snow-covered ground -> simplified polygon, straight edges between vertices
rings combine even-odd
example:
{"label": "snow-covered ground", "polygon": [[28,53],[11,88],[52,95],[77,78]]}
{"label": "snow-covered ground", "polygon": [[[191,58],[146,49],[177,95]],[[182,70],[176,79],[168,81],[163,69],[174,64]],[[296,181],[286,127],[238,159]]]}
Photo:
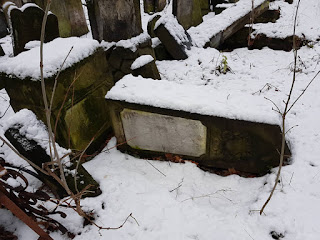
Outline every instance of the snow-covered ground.
{"label": "snow-covered ground", "polygon": [[[83,208],[95,211],[97,224],[109,227],[118,227],[131,212],[136,221],[131,217],[120,230],[99,230],[93,226],[83,226],[82,221],[72,210],[64,210],[69,216],[65,219],[56,218],[76,235],[75,239],[154,240],[160,239],[177,240],[192,239],[196,240],[227,239],[270,240],[272,231],[283,234],[286,240],[318,240],[320,235],[319,223],[320,219],[320,100],[319,96],[320,86],[320,77],[318,77],[287,116],[287,128],[293,127],[287,134],[292,153],[292,164],[284,167],[281,176],[281,180],[273,197],[262,216],[258,212],[267,198],[274,184],[276,168],[271,173],[259,178],[244,178],[234,175],[224,177],[202,171],[189,161],[184,164],[139,159],[120,152],[115,148],[116,138],[111,139],[107,147],[113,149],[100,154],[84,166],[100,184],[102,194],[95,198],[87,198],[82,201]],[[193,47],[188,53],[189,58],[183,61],[156,61],[162,79],[179,84],[187,85],[186,89],[192,89],[192,86],[203,87],[227,97],[223,102],[239,100],[245,96],[252,100],[253,95],[270,106],[270,114],[264,109],[259,117],[269,118],[274,115],[272,103],[264,98],[270,99],[282,109],[291,84],[293,73],[293,52],[275,51],[267,48],[250,51],[244,48],[222,53],[210,48],[205,49]],[[299,51],[297,80],[293,95],[294,100],[320,69],[320,43],[316,41],[312,47],[304,46]],[[298,21],[298,33],[303,27],[305,36],[312,36],[312,40],[319,38],[320,32],[319,28],[320,4],[319,0],[301,0]],[[21,239],[36,239],[36,235],[26,226],[4,209],[0,209],[0,224],[17,235]],[[0,156],[18,165],[27,165],[24,161],[18,158],[4,145],[0,144]],[[215,70],[225,55],[232,72],[217,75]],[[280,19],[273,31],[293,32],[293,24]],[[271,4],[280,4],[282,12],[292,14],[298,0],[291,5],[278,0]],[[2,89],[0,95],[0,118],[8,107],[8,97]],[[0,133],[3,137],[3,126],[14,113],[10,108],[0,120]],[[30,189],[39,187],[39,182],[30,178]],[[50,233],[54,239],[67,239],[58,233]],[[142,14],[144,24],[150,15]],[[313,20],[307,21],[308,17],[313,15]],[[240,104],[245,112],[246,105]],[[271,26],[268,22],[265,29]],[[214,101],[208,104],[215,105]],[[157,171],[153,166],[162,172]]]}

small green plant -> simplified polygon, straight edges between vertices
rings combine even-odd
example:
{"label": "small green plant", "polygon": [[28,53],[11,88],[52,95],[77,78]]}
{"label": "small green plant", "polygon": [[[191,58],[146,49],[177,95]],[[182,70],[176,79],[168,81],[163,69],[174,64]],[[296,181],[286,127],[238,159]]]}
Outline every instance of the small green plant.
{"label": "small green plant", "polygon": [[231,73],[232,71],[228,64],[227,57],[224,55],[222,55],[222,59],[219,65],[216,68],[216,72],[215,70],[216,75],[225,74],[230,71]]}

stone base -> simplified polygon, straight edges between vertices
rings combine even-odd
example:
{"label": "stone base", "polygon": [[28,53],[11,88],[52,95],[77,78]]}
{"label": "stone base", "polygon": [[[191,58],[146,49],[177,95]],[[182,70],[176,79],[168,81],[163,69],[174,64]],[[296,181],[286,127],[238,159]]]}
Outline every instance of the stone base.
{"label": "stone base", "polygon": [[[165,109],[113,100],[107,100],[110,105],[112,125],[119,145],[118,149],[131,154],[150,158],[168,153],[182,156],[182,158],[192,160],[198,163],[200,167],[207,168],[234,169],[238,171],[257,174],[259,175],[267,173],[273,167],[279,166],[279,155],[277,149],[281,148],[281,131],[279,126],[253,122],[228,119],[219,117],[188,113],[189,112]],[[286,144],[285,156],[290,156],[290,151]]]}
{"label": "stone base", "polygon": [[[80,151],[84,149],[94,136],[95,140],[91,146],[91,151],[93,151],[103,143],[102,136],[112,129],[109,120],[107,103],[104,101],[104,97],[107,92],[114,84],[110,69],[105,57],[105,52],[100,48],[95,53],[61,72],[58,79],[52,110],[52,116],[51,123],[54,130],[57,121],[56,135],[56,139],[59,144],[64,147],[78,150]],[[46,119],[44,109],[41,90],[41,82],[27,79],[10,78],[12,77],[0,73],[0,82],[4,82],[5,88],[10,98],[11,105],[16,112],[24,108],[29,109],[35,113],[39,119],[46,123]],[[55,76],[45,79],[48,99],[51,99],[52,89],[54,84]]]}

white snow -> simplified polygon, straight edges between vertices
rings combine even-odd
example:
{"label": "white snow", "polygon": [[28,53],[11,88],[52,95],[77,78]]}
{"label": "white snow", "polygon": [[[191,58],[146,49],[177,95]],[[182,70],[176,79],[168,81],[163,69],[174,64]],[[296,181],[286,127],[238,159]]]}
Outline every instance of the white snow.
{"label": "white snow", "polygon": [[253,121],[275,124],[279,123],[279,116],[274,112],[270,112],[270,103],[261,96],[254,96],[250,94],[224,92],[215,90],[206,86],[197,86],[172,82],[165,80],[157,81],[150,79],[146,79],[140,76],[136,77],[128,75],[116,83],[116,84],[106,95],[106,99],[118,100],[133,103],[169,109],[178,110],[205,115],[209,115],[234,119]]}
{"label": "white snow", "polygon": [[[141,159],[119,152],[116,148],[116,139],[111,139],[105,151],[83,165],[100,184],[102,194],[94,198],[86,198],[81,202],[84,209],[95,213],[97,224],[107,227],[119,227],[131,212],[139,224],[131,217],[120,230],[100,230],[91,225],[83,226],[83,221],[72,209],[59,208],[68,215],[66,219],[55,218],[76,234],[75,240],[85,239],[146,240],[154,239],[195,240],[225,239],[230,240],[272,240],[270,232],[275,231],[284,235],[283,240],[319,240],[320,192],[320,103],[319,99],[320,85],[319,75],[287,116],[287,129],[294,127],[286,134],[292,153],[292,164],[283,167],[279,184],[269,204],[265,210],[265,215],[260,216],[258,212],[272,189],[278,168],[272,169],[271,173],[258,178],[245,178],[234,175],[225,177],[202,171],[190,162],[182,164]],[[263,97],[273,100],[282,111],[292,80],[293,52],[276,51],[266,48],[250,51],[244,48],[222,53],[214,49],[204,49],[195,47],[190,50],[188,59],[181,61],[156,61],[162,80],[141,79],[128,76],[121,81],[131,79],[133,83],[127,82],[128,88],[123,96],[130,96],[132,101],[140,101],[150,88],[143,90],[137,80],[147,81],[146,86],[154,85],[162,91],[166,91],[165,96],[157,102],[154,96],[148,97],[149,104],[169,105],[168,95],[174,93],[173,87],[177,88],[177,96],[172,95],[171,103],[188,108],[196,106],[187,98],[198,92],[218,94],[215,96],[203,96],[214,100],[221,96],[218,106],[234,107],[237,100],[243,100],[235,110],[239,116],[252,111],[251,107],[264,101],[261,112],[255,116],[256,120],[273,119],[276,113],[272,109],[274,105]],[[296,84],[292,96],[292,100],[296,99],[310,81],[320,69],[320,45],[318,40],[312,48],[305,46],[298,51],[299,58]],[[276,23],[259,24],[255,25],[256,29],[277,37],[291,35],[293,30],[293,13],[298,0],[291,5],[281,0],[270,3],[271,8],[281,7],[281,17]],[[319,0],[301,0],[301,7],[299,11],[297,33],[303,33],[311,40],[316,40],[319,33]],[[36,234],[5,209],[0,209],[0,224],[17,235],[19,239],[37,239]],[[0,133],[3,137],[3,127],[14,113],[11,107],[2,118],[10,100],[3,89],[0,93]],[[0,142],[0,156],[16,166],[28,166],[25,162],[19,158],[5,145]],[[233,73],[215,75],[215,69],[225,55],[227,62]],[[204,24],[208,19],[213,26],[215,21],[219,24],[219,18],[210,12],[204,19]],[[27,175],[32,192],[42,184]],[[58,232],[49,234],[56,240],[67,239]],[[179,89],[188,89],[183,100],[176,97],[183,96]],[[0,57],[0,68],[9,57]],[[6,54],[8,47],[6,38],[0,40],[5,46]],[[214,103],[204,102],[205,106],[213,109]],[[149,16],[142,13],[144,24]],[[135,97],[131,92],[136,86],[137,91]],[[157,81],[166,83],[167,89]],[[233,115],[226,110],[223,114]],[[53,208],[53,204],[44,203]],[[158,172],[151,164],[163,173]],[[116,89],[121,87],[118,82]],[[171,3],[167,10],[172,8]],[[200,102],[205,100],[195,99]]]}
{"label": "white snow", "polygon": [[[65,69],[93,54],[99,46],[99,44],[96,40],[73,37],[68,38],[58,38],[48,43],[44,44],[43,48],[44,54],[44,77],[46,78],[54,76],[59,70],[69,51],[73,48],[62,69]],[[0,72],[2,72],[13,77],[17,77],[21,79],[30,78],[33,80],[40,80],[40,47],[35,47],[28,51],[20,53],[19,55],[12,57],[5,56],[0,58]]]}
{"label": "white snow", "polygon": [[189,40],[184,29],[178,22],[176,18],[171,14],[165,14],[157,21],[154,27],[155,31],[160,25],[164,25],[165,27],[174,38],[177,42],[178,44],[182,44],[186,42],[189,42]]}
{"label": "white snow", "polygon": [[106,50],[114,46],[119,47],[127,48],[133,50],[131,51],[136,51],[139,44],[140,44],[147,41],[151,37],[146,33],[142,33],[137,36],[129,39],[123,40],[121,40],[117,42],[107,42],[103,41],[101,42],[101,46]]}
{"label": "white snow", "polygon": [[[188,31],[195,45],[199,47],[203,47],[206,43],[210,41],[211,38],[220,32],[224,30],[229,26],[235,21],[241,17],[246,15],[251,10],[252,6],[252,0],[240,0],[235,4],[228,8],[218,15],[214,15],[210,18],[206,18],[206,20],[199,25],[195,27],[191,27]],[[267,0],[254,0],[254,8],[265,2]]]}
{"label": "white snow", "polygon": [[154,58],[150,55],[143,55],[139,57],[133,62],[131,66],[131,70],[134,70],[140,68],[153,61],[154,61]]}

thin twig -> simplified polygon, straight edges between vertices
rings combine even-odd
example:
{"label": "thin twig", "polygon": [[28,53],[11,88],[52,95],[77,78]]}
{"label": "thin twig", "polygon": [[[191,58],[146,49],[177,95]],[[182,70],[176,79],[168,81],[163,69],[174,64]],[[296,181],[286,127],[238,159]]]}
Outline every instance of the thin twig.
{"label": "thin twig", "polygon": [[164,176],[166,177],[166,175],[157,168],[150,162],[147,160],[146,159],[147,163],[148,163],[155,169]]}

